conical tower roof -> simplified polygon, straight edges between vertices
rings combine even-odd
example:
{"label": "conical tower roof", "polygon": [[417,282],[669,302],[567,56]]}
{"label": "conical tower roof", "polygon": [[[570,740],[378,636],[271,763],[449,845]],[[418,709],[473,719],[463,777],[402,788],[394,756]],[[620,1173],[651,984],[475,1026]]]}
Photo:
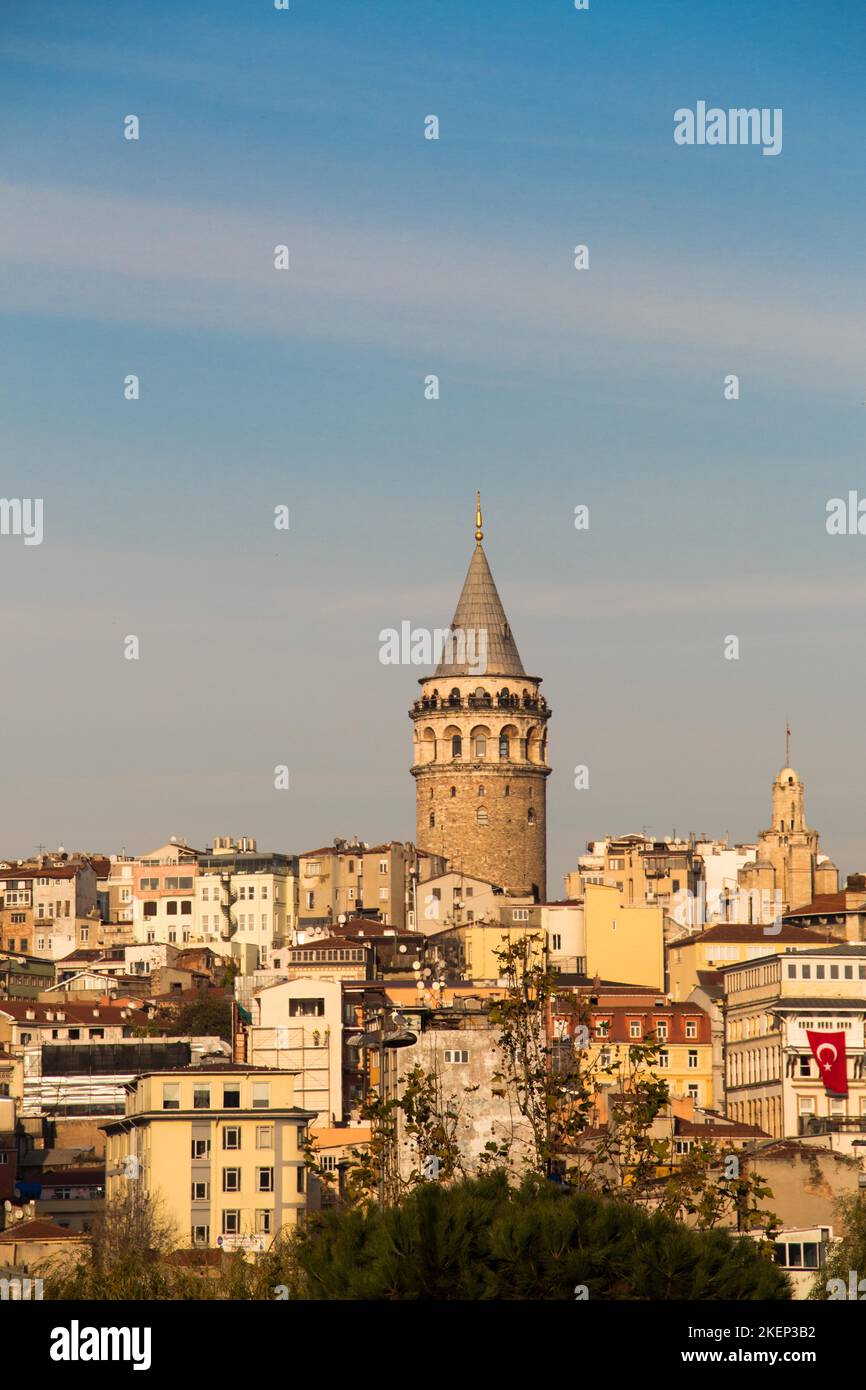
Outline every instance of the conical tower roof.
{"label": "conical tower roof", "polygon": [[[476,512],[476,544],[451,625],[452,633],[466,633],[465,652],[461,653],[456,641],[450,653],[447,647],[435,672],[436,677],[460,676],[481,674],[477,659],[482,642],[486,641],[486,674],[525,677],[525,671],[482,545],[483,534],[479,495]],[[449,656],[457,657],[463,653],[466,659],[449,661]]]}

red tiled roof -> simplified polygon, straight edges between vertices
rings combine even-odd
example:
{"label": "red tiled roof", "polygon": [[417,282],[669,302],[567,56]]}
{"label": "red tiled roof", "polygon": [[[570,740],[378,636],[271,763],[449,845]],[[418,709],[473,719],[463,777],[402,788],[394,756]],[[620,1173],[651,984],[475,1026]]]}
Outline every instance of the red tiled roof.
{"label": "red tiled roof", "polygon": [[675,1122],[676,1133],[681,1136],[695,1137],[722,1138],[726,1137],[763,1139],[771,1137],[758,1126],[739,1122],[721,1122],[700,1123],[677,1118]]}
{"label": "red tiled roof", "polygon": [[840,891],[835,893],[815,895],[811,903],[796,908],[784,914],[784,920],[794,917],[817,915],[837,915],[849,911],[861,913],[866,911],[866,905],[848,907],[846,900],[846,891]]}
{"label": "red tiled roof", "polygon": [[83,1237],[81,1233],[72,1231],[49,1220],[38,1218],[29,1221],[15,1222],[0,1234],[0,1243],[9,1244],[30,1240],[43,1241],[69,1239],[81,1241]]}
{"label": "red tiled roof", "polygon": [[[137,1009],[125,1010],[127,1017],[122,1017],[120,1005],[71,1004],[66,1002],[54,1004],[42,1003],[30,1000],[1,1000],[0,1005],[0,1014],[5,1014],[20,1023],[32,1022],[39,1023],[99,1026],[105,1024],[135,1026],[143,1025],[146,1021],[146,1014]],[[36,1018],[31,1020],[27,1016],[28,1012],[35,1012]],[[49,1012],[54,1014],[53,1020],[46,1017]],[[62,1019],[57,1018],[58,1012],[66,1016]],[[98,1017],[94,1017],[94,1010],[98,1010]]]}
{"label": "red tiled roof", "polygon": [[772,927],[758,924],[721,923],[707,928],[701,933],[670,942],[670,949],[675,950],[696,943],[714,942],[725,943],[757,943],[766,942],[769,950],[774,942],[785,942],[826,943],[826,934],[803,927],[786,927],[783,922],[780,929],[777,923]]}

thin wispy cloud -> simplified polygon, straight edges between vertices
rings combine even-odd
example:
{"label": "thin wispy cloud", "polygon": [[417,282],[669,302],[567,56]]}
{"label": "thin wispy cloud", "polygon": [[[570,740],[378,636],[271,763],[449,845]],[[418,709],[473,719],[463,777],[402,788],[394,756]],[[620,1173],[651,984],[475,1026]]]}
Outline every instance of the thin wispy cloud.
{"label": "thin wispy cloud", "polygon": [[[554,372],[566,357],[570,368],[589,344],[643,351],[761,355],[764,373],[832,376],[836,388],[859,381],[864,332],[861,315],[759,294],[754,288],[728,287],[700,264],[668,266],[653,262],[651,277],[643,253],[609,249],[589,274],[570,270],[570,248],[563,244],[561,258],[520,243],[485,242],[482,236],[426,238],[414,224],[403,227],[312,223],[299,212],[266,213],[8,183],[1,185],[0,267],[7,310],[176,327],[206,326],[283,338],[373,343],[391,349],[439,349],[484,361]],[[272,266],[275,245],[289,245],[292,269],[281,273]]]}

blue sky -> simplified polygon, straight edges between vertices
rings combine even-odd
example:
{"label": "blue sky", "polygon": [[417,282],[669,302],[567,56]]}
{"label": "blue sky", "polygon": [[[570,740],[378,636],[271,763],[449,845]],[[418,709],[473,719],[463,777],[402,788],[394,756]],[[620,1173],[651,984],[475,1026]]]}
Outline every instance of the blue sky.
{"label": "blue sky", "polygon": [[[45,498],[44,545],[0,541],[6,794],[0,820],[4,853],[23,853],[39,842],[142,851],[176,833],[197,844],[217,833],[249,833],[273,848],[299,850],[337,835],[414,836],[408,709],[420,671],[379,665],[378,633],[384,626],[448,622],[469,560],[475,487],[484,495],[488,555],[527,668],[542,675],[551,706],[550,895],[588,837],[641,828],[752,836],[765,824],[788,717],[810,817],[841,868],[866,868],[859,784],[866,770],[861,721],[866,538],[826,536],[826,499],[866,487],[863,276],[865,16],[853,3],[602,3],[390,3],[205,3],[7,3],[0,16],[1,400],[6,429],[4,495]],[[783,152],[674,145],[673,111],[696,103],[783,108]],[[291,272],[272,270],[273,245],[291,245]],[[290,765],[291,791],[272,790],[274,764]],[[141,375],[141,401],[122,400],[126,373]],[[590,532],[573,530],[574,504],[591,506]],[[291,532],[273,531],[276,504],[291,506]],[[123,661],[125,634],[141,637],[141,661]],[[572,269],[575,243],[590,246],[590,271]],[[722,399],[726,373],[740,375],[740,401]],[[572,789],[574,764],[590,766],[590,790]],[[440,375],[441,400],[423,400],[426,373]],[[141,140],[121,138],[126,114],[140,116]],[[741,637],[739,662],[721,656],[728,633]],[[440,141],[423,140],[427,114],[440,117]]]}

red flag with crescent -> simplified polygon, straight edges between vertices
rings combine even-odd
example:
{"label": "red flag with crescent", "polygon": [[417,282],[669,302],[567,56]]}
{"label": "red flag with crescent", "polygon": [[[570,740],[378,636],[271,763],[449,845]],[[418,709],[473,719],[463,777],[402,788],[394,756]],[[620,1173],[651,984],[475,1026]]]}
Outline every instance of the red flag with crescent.
{"label": "red flag with crescent", "polygon": [[814,1032],[806,1030],[806,1035],[826,1091],[838,1095],[848,1095],[848,1090],[845,1035],[844,1031],[832,1032]]}

